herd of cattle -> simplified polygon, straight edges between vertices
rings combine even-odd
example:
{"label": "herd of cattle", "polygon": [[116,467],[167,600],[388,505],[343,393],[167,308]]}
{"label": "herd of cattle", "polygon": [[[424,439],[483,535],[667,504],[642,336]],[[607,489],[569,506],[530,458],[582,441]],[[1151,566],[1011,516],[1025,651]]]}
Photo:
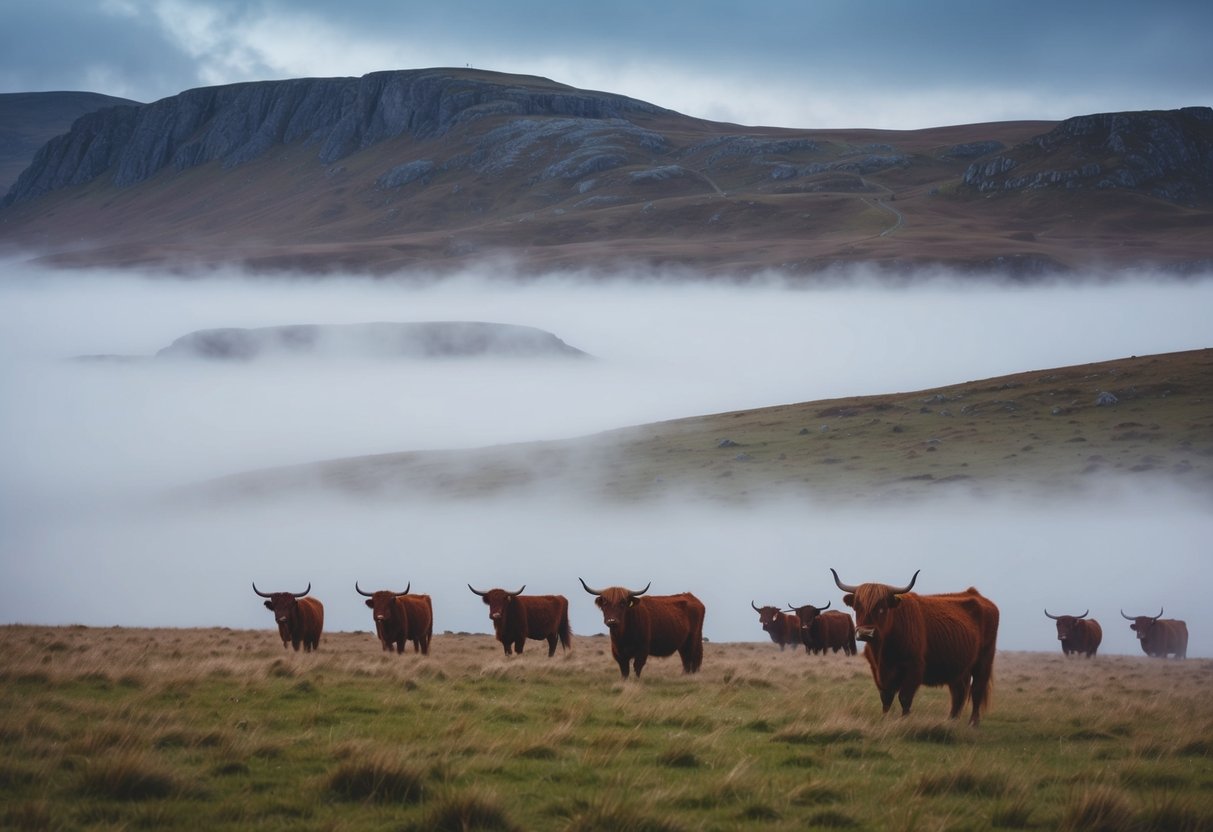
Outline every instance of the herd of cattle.
{"label": "herd of cattle", "polygon": [[[920,686],[947,686],[951,694],[951,717],[957,717],[967,701],[972,703],[970,724],[978,724],[990,690],[999,617],[998,607],[974,588],[955,593],[924,595],[911,592],[919,572],[903,587],[874,583],[846,585],[831,568],[835,582],[854,615],[811,605],[789,605],[789,609],[751,604],[772,641],[782,649],[802,645],[807,653],[842,652],[856,655],[856,640],[866,642],[865,654],[886,714],[896,697],[906,715]],[[580,579],[585,591],[594,596],[610,635],[612,655],[625,680],[633,670],[638,678],[649,656],[666,657],[678,652],[685,673],[696,673],[702,664],[705,605],[690,592],[666,596],[646,595],[652,583],[639,591],[618,587],[593,589]],[[561,595],[522,595],[525,585],[513,593],[499,588],[482,591],[468,585],[470,591],[482,598],[506,655],[522,653],[527,639],[546,641],[550,658],[559,643],[565,650],[571,646],[567,599]],[[430,596],[391,590],[366,592],[355,582],[356,593],[366,597],[382,649],[402,653],[410,640],[416,653],[428,654],[434,626]],[[318,647],[323,627],[323,605],[310,594],[311,584],[302,592],[260,592],[253,583],[254,590],[274,614],[283,644],[310,651]],[[1188,637],[1186,622],[1154,616],[1126,616],[1147,656],[1185,658]],[[1102,639],[1102,627],[1087,614],[1054,616],[1046,610],[1044,614],[1055,621],[1063,653],[1095,656]]]}

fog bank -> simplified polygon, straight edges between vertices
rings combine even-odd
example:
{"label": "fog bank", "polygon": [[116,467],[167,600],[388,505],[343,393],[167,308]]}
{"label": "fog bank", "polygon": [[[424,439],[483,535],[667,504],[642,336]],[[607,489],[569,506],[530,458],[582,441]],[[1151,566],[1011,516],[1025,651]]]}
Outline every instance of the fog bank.
{"label": "fog bank", "polygon": [[[9,263],[0,290],[0,621],[104,625],[271,627],[251,587],[300,590],[310,581],[328,608],[329,628],[369,629],[369,616],[352,586],[414,588],[434,595],[438,630],[489,630],[482,605],[463,584],[517,586],[569,595],[575,632],[599,632],[602,621],[575,579],[595,585],[652,583],[656,594],[693,589],[709,605],[707,634],[718,641],[762,638],[749,603],[841,603],[827,568],[834,565],[848,582],[906,580],[918,568],[924,593],[977,586],[1003,607],[1003,648],[1056,650],[1052,625],[1041,612],[1080,612],[1088,605],[1103,622],[1109,652],[1138,652],[1117,610],[1188,618],[1194,655],[1213,656],[1213,626],[1197,596],[1202,555],[1213,527],[1207,499],[1156,488],[1051,505],[950,498],[908,507],[825,509],[799,497],[731,507],[677,499],[649,507],[602,506],[551,492],[485,502],[358,505],[336,497],[172,513],[145,503],[162,489],[243,470],[353,455],[561,438],[671,418],[834,397],[909,391],[1028,370],[1209,346],[1213,282],[1128,279],[1079,285],[967,286],[943,279],[910,288],[789,289],[776,282],[746,287],[619,280],[593,285],[570,278],[511,285],[475,276],[424,286],[362,280],[141,279],[113,273],[56,275]],[[490,359],[426,361],[328,358],[215,365],[204,362],[81,363],[69,358],[92,354],[150,355],[190,331],[209,328],[436,320],[483,321],[537,327],[594,356],[592,360]]]}

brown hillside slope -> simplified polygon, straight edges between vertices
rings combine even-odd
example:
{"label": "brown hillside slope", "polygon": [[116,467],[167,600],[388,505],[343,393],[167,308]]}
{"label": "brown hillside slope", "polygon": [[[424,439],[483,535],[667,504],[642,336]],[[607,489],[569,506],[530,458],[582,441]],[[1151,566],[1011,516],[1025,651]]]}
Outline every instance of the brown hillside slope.
{"label": "brown hillside slope", "polygon": [[404,497],[468,497],[547,487],[624,499],[641,499],[685,493],[723,499],[757,498],[791,492],[822,500],[915,498],[953,486],[982,493],[1053,494],[1102,485],[1114,476],[1169,480],[1201,491],[1213,491],[1213,348],[1026,372],[928,390],[802,403],[689,418],[619,430],[585,438],[448,452],[412,452],[346,459],[238,475],[205,485],[206,495],[240,499],[319,488],[391,500]]}

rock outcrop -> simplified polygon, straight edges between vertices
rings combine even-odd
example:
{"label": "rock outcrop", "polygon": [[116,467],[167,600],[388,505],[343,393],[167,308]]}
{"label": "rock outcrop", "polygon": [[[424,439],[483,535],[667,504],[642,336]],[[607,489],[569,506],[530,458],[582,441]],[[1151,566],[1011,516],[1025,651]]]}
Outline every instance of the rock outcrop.
{"label": "rock outcrop", "polygon": [[332,324],[325,325],[311,324],[255,328],[226,328],[199,330],[183,336],[156,354],[156,358],[190,358],[229,361],[250,361],[262,358],[286,357],[369,358],[414,358],[421,359],[487,357],[583,357],[587,354],[567,344],[552,333],[532,327],[497,323],[453,321],[443,322]]}
{"label": "rock outcrop", "polygon": [[[383,141],[403,136],[426,139],[444,135],[455,126],[490,116],[560,116],[581,127],[583,122],[616,121],[616,127],[628,127],[628,114],[666,112],[660,108],[625,96],[574,89],[544,79],[446,70],[376,72],[359,78],[298,79],[198,88],[149,104],[108,108],[79,118],[68,133],[45,144],[0,204],[9,205],[29,200],[59,188],[85,183],[107,175],[115,186],[131,186],[147,180],[166,168],[178,171],[216,161],[228,168],[249,162],[278,145],[299,142],[315,147],[318,160],[327,164]],[[576,140],[575,132],[564,140]]]}
{"label": "rock outcrop", "polygon": [[972,163],[963,176],[964,184],[982,193],[1046,188],[1139,190],[1172,202],[1190,203],[1213,198],[1213,110],[1204,106],[1168,111],[1151,111],[1089,115],[1067,119],[1052,130],[1003,154]]}

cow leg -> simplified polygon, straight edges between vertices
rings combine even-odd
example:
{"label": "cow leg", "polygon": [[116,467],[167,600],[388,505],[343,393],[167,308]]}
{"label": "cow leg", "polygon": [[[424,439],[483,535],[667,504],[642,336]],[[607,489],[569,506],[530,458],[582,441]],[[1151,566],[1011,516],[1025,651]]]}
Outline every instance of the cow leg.
{"label": "cow leg", "polygon": [[512,656],[512,647],[511,643],[507,641],[502,643],[503,648],[505,656]]}
{"label": "cow leg", "polygon": [[558,635],[552,634],[547,637],[549,649],[549,658],[554,656],[558,642]]}
{"label": "cow leg", "polygon": [[616,656],[616,660],[620,670],[623,679],[628,679],[630,672],[630,662],[629,658]]}
{"label": "cow leg", "polygon": [[963,679],[949,683],[949,688],[951,695],[951,703],[950,718],[956,718],[964,706],[965,702],[969,695],[970,687],[970,679],[966,677]]}
{"label": "cow leg", "polygon": [[516,654],[521,655],[523,654],[525,643],[525,635],[516,641],[514,646]]}
{"label": "cow leg", "polygon": [[992,679],[994,655],[994,650],[992,645],[987,652],[979,657],[977,664],[973,671],[971,695],[972,703],[972,709],[970,724],[975,727],[979,726],[982,710],[986,704]]}
{"label": "cow leg", "polygon": [[638,679],[641,674],[641,672],[647,661],[647,654],[642,654],[635,657],[633,661],[635,674]]}
{"label": "cow leg", "polygon": [[906,684],[901,686],[898,692],[898,699],[902,709],[902,716],[908,716],[917,690],[917,684]]}
{"label": "cow leg", "polygon": [[894,699],[896,695],[896,690],[891,688],[889,689],[879,689],[879,692],[882,705],[882,713],[887,714],[891,708]]}

